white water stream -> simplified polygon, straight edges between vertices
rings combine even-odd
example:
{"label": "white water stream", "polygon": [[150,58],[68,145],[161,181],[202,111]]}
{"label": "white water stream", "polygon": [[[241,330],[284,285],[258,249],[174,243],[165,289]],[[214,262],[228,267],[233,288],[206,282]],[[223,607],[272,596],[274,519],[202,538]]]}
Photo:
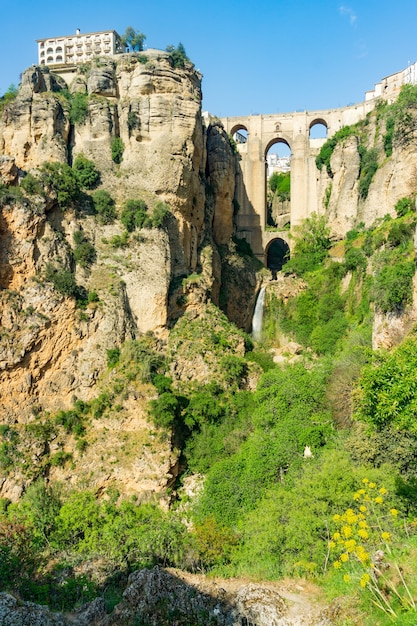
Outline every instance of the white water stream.
{"label": "white water stream", "polygon": [[266,287],[262,287],[258,295],[252,321],[252,336],[257,342],[261,339],[263,316],[264,303]]}

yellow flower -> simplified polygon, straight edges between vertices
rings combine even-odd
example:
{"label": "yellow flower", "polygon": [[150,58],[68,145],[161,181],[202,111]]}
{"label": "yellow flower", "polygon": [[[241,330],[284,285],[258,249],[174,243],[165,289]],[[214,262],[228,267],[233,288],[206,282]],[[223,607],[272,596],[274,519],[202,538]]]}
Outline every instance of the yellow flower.
{"label": "yellow flower", "polygon": [[361,576],[360,583],[361,587],[365,587],[369,581],[370,579],[370,578],[369,574],[365,573]]}
{"label": "yellow flower", "polygon": [[344,525],[341,530],[343,535],[346,539],[350,538],[352,535],[352,530],[351,526]]}
{"label": "yellow flower", "polygon": [[335,522],[340,521],[340,516],[339,514],[335,514],[333,517],[333,519]]}
{"label": "yellow flower", "polygon": [[383,495],[387,494],[387,490],[383,487],[381,488],[380,488],[379,492],[382,496]]}
{"label": "yellow flower", "polygon": [[330,549],[334,549],[336,547],[336,543],[335,542],[331,540],[329,543],[329,547]]}
{"label": "yellow flower", "polygon": [[391,510],[390,508],[390,512],[393,516],[397,516],[398,514],[398,510],[394,508],[392,508]]}
{"label": "yellow flower", "polygon": [[385,541],[389,541],[391,537],[390,533],[385,531],[384,530],[381,534],[381,538]]}
{"label": "yellow flower", "polygon": [[362,513],[367,512],[367,507],[363,505],[362,504],[359,508]]}
{"label": "yellow flower", "polygon": [[353,552],[355,548],[356,544],[356,540],[354,539],[349,539],[344,542],[344,546],[347,552]]}
{"label": "yellow flower", "polygon": [[362,538],[362,539],[366,539],[370,537],[369,536],[368,532],[364,528],[360,528],[358,531],[358,536]]}
{"label": "yellow flower", "polygon": [[369,483],[369,488],[373,489],[374,488],[376,487],[376,483],[372,482]]}
{"label": "yellow flower", "polygon": [[354,501],[355,500],[359,500],[361,496],[362,495],[358,492],[355,492],[353,496]]}
{"label": "yellow flower", "polygon": [[369,483],[369,479],[367,478],[365,478],[361,481],[365,484]]}
{"label": "yellow flower", "polygon": [[370,559],[369,560],[369,555],[363,547],[364,546],[357,546],[356,550],[355,551],[357,557],[361,563],[367,563]]}
{"label": "yellow flower", "polygon": [[362,488],[357,492],[361,495],[365,495],[366,492],[365,489]]}
{"label": "yellow flower", "polygon": [[344,574],[343,579],[345,583],[349,583],[351,579],[350,575],[348,574]]}
{"label": "yellow flower", "polygon": [[375,499],[375,503],[380,504],[382,504],[384,500],[383,499],[381,496],[377,496]]}
{"label": "yellow flower", "polygon": [[336,541],[340,540],[341,536],[339,532],[335,532],[333,535],[333,539]]}
{"label": "yellow flower", "polygon": [[344,563],[348,561],[349,559],[349,557],[348,553],[345,552],[340,555],[340,561]]}
{"label": "yellow flower", "polygon": [[360,521],[359,522],[359,527],[362,528],[368,528],[368,525],[366,521],[362,520]]}
{"label": "yellow flower", "polygon": [[342,565],[340,561],[336,561],[333,563],[333,567],[336,569],[340,569]]}

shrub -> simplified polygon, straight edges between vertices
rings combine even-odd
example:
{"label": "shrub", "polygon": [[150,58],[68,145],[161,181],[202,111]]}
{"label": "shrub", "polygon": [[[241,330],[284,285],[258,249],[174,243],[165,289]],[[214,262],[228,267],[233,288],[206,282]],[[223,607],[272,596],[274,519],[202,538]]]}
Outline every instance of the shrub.
{"label": "shrub", "polygon": [[55,289],[65,296],[71,296],[75,297],[78,293],[77,286],[74,274],[69,270],[56,268],[50,263],[48,263],[45,269],[45,280],[48,282],[52,282]]}
{"label": "shrub", "polygon": [[327,140],[320,150],[319,154],[316,158],[316,166],[320,171],[325,165],[328,175],[333,178],[333,173],[331,169],[330,163],[331,157],[337,144],[346,138],[353,135],[357,132],[354,126],[346,126],[341,129],[334,134],[331,138]]}
{"label": "shrub", "polygon": [[413,261],[401,261],[391,265],[385,265],[375,275],[371,293],[371,298],[375,303],[376,307],[384,313],[401,310],[411,302],[412,294],[412,282],[415,271],[415,265]]}
{"label": "shrub", "polygon": [[119,137],[114,137],[111,143],[111,154],[113,162],[117,164],[120,164],[123,159],[124,144],[121,138]]}
{"label": "shrub", "polygon": [[100,180],[100,174],[96,167],[94,163],[85,157],[81,154],[78,154],[74,162],[73,166],[76,176],[81,188],[90,190],[95,188],[98,184]]}
{"label": "shrub", "polygon": [[120,220],[128,232],[132,232],[137,228],[141,228],[150,224],[150,220],[147,211],[146,203],[142,200],[136,200],[130,199],[125,202],[120,215]]}
{"label": "shrub", "polygon": [[366,269],[367,262],[365,254],[361,250],[357,248],[353,248],[348,249],[345,255],[345,259],[344,261],[345,267],[347,271],[362,270]]}
{"label": "shrub", "polygon": [[295,227],[295,242],[292,257],[285,265],[285,272],[292,271],[299,275],[302,275],[318,267],[327,255],[331,245],[330,232],[325,216],[319,216],[313,213],[310,218],[308,218],[299,226]]}
{"label": "shrub", "polygon": [[365,199],[368,194],[370,185],[374,175],[378,168],[378,154],[376,149],[374,148],[367,150],[361,145],[357,148],[361,158],[359,184],[359,194],[361,198]]}
{"label": "shrub", "polygon": [[109,224],[113,223],[117,216],[115,205],[114,201],[108,192],[104,190],[99,190],[93,193],[93,201],[94,207],[97,213],[99,221],[103,224]]}
{"label": "shrub", "polygon": [[395,206],[395,210],[397,214],[398,217],[402,217],[408,213],[408,212],[413,211],[415,207],[412,199],[407,197],[405,197],[398,200]]}
{"label": "shrub", "polygon": [[107,356],[107,366],[108,368],[112,368],[116,366],[119,362],[120,356],[120,349],[117,347],[109,349],[106,350]]}
{"label": "shrub", "polygon": [[43,189],[39,179],[30,173],[29,173],[21,180],[20,187],[30,195],[42,195]]}
{"label": "shrub", "polygon": [[168,205],[163,202],[158,202],[155,206],[153,210],[151,220],[153,228],[159,228],[162,226],[165,219],[170,213]]}
{"label": "shrub", "polygon": [[95,262],[97,256],[95,248],[93,244],[88,241],[84,241],[74,249],[74,257],[76,261],[81,267],[86,268]]}
{"label": "shrub", "polygon": [[69,101],[70,107],[69,114],[70,122],[73,124],[82,124],[86,120],[88,113],[88,94],[78,92],[73,94],[69,94]]}
{"label": "shrub", "polygon": [[66,163],[47,162],[43,164],[40,170],[40,182],[47,191],[47,193],[56,193],[58,205],[63,209],[67,208],[74,204],[80,198],[80,186],[74,170]]}
{"label": "shrub", "polygon": [[167,46],[166,50],[170,55],[170,59],[171,63],[174,68],[185,68],[186,63],[190,61],[187,55],[184,46],[180,42],[176,48],[172,45]]}

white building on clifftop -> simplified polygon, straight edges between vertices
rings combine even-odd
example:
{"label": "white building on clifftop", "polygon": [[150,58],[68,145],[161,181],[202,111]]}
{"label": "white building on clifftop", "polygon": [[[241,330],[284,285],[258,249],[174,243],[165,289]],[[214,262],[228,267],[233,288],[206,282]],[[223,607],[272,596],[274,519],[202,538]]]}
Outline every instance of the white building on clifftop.
{"label": "white building on clifftop", "polygon": [[381,97],[391,103],[396,99],[402,86],[406,84],[417,84],[417,62],[409,64],[407,68],[384,78],[379,83],[375,84],[374,89],[366,92],[365,97],[366,101],[379,97]]}
{"label": "white building on clifftop", "polygon": [[94,57],[118,54],[125,52],[125,48],[122,44],[120,35],[115,30],[81,34],[78,28],[74,35],[36,40],[38,45],[38,61],[39,65],[57,66],[61,65],[70,66],[88,62]]}

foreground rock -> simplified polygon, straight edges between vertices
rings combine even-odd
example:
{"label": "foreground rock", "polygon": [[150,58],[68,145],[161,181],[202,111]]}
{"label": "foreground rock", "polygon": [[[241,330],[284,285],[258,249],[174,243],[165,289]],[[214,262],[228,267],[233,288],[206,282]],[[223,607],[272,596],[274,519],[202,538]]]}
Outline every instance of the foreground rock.
{"label": "foreground rock", "polygon": [[216,581],[174,570],[155,568],[151,570],[141,570],[132,574],[122,600],[110,615],[105,615],[104,602],[98,598],[71,615],[56,613],[32,603],[19,602],[10,594],[0,593],[0,623],[4,626],[89,626],[128,626],[139,623],[148,626],[200,626],[211,624],[215,626],[332,626],[336,610],[324,608],[317,603],[317,592],[314,588],[294,583],[267,583],[257,584],[234,580]]}

